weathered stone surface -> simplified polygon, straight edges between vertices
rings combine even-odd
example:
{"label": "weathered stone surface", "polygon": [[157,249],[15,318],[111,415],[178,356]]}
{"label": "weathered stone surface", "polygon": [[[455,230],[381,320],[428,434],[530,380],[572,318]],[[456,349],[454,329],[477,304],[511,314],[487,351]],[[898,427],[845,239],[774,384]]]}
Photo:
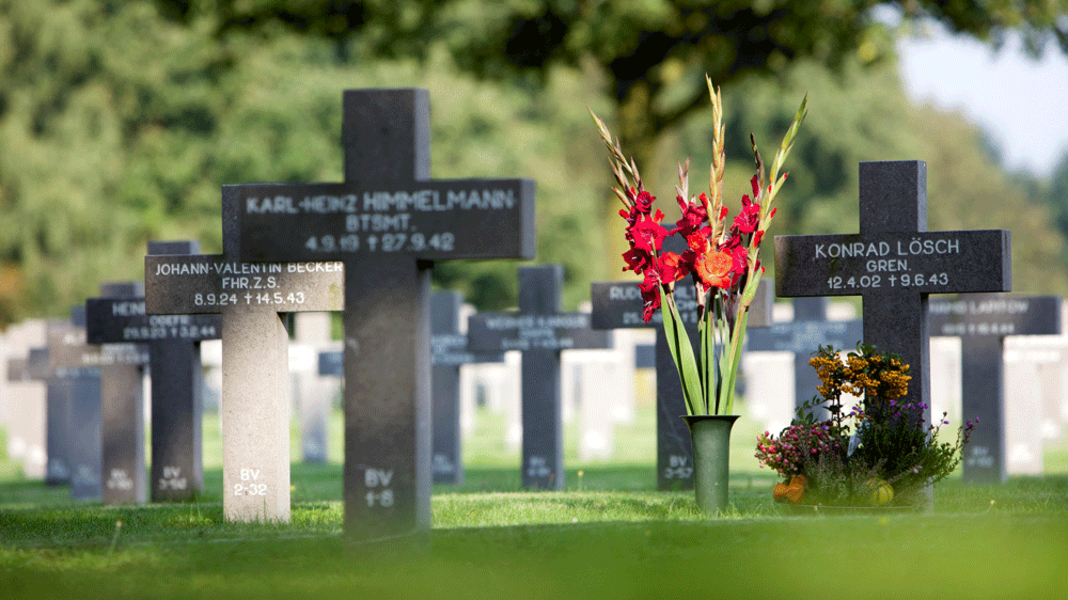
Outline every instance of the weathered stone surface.
{"label": "weathered stone surface", "polygon": [[288,353],[289,336],[280,313],[287,312],[340,310],[344,305],[343,265],[339,263],[250,264],[240,261],[241,208],[233,186],[223,186],[222,201],[224,255],[146,255],[146,313],[151,314],[221,314],[223,347],[221,416],[223,435],[223,458],[224,514],[229,521],[288,521],[290,517],[289,407],[291,396]]}

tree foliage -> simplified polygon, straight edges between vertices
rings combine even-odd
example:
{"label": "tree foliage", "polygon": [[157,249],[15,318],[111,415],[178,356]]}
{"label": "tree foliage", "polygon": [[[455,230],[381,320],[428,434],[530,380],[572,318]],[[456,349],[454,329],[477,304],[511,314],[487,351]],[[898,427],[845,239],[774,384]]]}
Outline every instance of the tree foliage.
{"label": "tree foliage", "polygon": [[[342,91],[351,87],[428,86],[432,99],[432,173],[434,177],[532,177],[538,180],[539,260],[564,262],[569,277],[590,280],[598,236],[583,235],[596,225],[591,211],[575,210],[577,197],[596,197],[600,179],[586,168],[597,139],[582,137],[588,120],[582,99],[597,103],[575,74],[557,76],[554,87],[568,96],[555,101],[539,90],[501,88],[459,76],[441,53],[422,66],[402,61],[350,63],[339,59],[333,42],[284,32],[267,37],[241,32],[216,40],[217,18],[210,13],[181,24],[161,17],[153,3],[86,0],[0,1],[0,324],[28,315],[61,315],[97,292],[101,280],[140,279],[148,239],[201,239],[203,252],[221,252],[220,184],[264,181],[340,181],[343,173],[340,140]],[[483,307],[503,307],[515,302],[515,264],[499,263],[443,266],[434,272],[438,284],[462,288]],[[566,301],[573,307],[579,300],[579,287],[571,287]]]}
{"label": "tree foliage", "polygon": [[276,26],[331,38],[341,47],[354,46],[375,56],[426,56],[431,40],[442,40],[463,71],[498,79],[510,79],[521,73],[543,78],[552,66],[586,67],[593,65],[601,72],[607,93],[617,104],[615,129],[623,142],[642,162],[652,156],[658,135],[704,104],[704,74],[722,86],[748,73],[777,73],[797,60],[812,59],[834,67],[855,56],[867,64],[891,53],[886,25],[876,19],[875,8],[896,7],[907,19],[933,18],[953,30],[996,43],[1008,28],[1022,31],[1027,47],[1038,50],[1052,37],[1068,52],[1068,0],[1028,0],[984,2],[946,2],[939,0],[674,0],[428,0],[407,3],[384,0],[307,0],[297,3],[280,0],[158,0],[176,18],[184,19],[210,9],[220,14],[219,34],[239,29],[262,30]]}

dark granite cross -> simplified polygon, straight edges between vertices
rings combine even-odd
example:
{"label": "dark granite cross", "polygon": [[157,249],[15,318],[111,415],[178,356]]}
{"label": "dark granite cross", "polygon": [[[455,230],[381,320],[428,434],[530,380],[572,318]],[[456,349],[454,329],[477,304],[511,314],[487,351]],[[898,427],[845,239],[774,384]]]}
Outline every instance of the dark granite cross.
{"label": "dark granite cross", "polygon": [[[151,377],[151,472],[148,485],[152,501],[188,500],[203,489],[202,446],[202,368],[200,354],[200,340],[220,339],[222,318],[217,314],[179,315],[147,315],[144,297],[129,298],[96,298],[87,300],[87,339],[92,344],[142,343],[148,346]],[[149,254],[158,255],[198,254],[200,245],[194,241],[148,243]],[[131,410],[125,417],[130,427],[141,424],[140,412]]]}
{"label": "dark granite cross", "polygon": [[961,377],[962,419],[972,421],[978,418],[980,423],[973,433],[963,460],[963,478],[965,482],[1002,483],[1007,480],[1006,457],[1005,410],[1012,397],[1005,396],[1004,359],[1004,340],[1007,335],[1058,335],[1062,333],[1061,312],[1061,298],[1052,296],[1036,297],[1011,296],[999,294],[979,294],[956,300],[940,299],[929,302],[931,336],[959,337],[961,341]]}
{"label": "dark granite cross", "polygon": [[[53,486],[70,484],[70,459],[69,440],[72,382],[58,378],[50,365],[48,346],[39,348],[31,348],[28,354],[27,363],[28,375],[31,380],[45,383],[45,455],[46,459],[44,480],[46,485]],[[46,321],[46,345],[48,333],[60,326],[62,322],[58,320]]]}
{"label": "dark granite cross", "polygon": [[[48,356],[50,376],[62,382],[57,391],[66,396],[66,430],[57,433],[68,437],[62,444],[66,447],[72,498],[78,500],[103,501],[111,503],[126,501],[115,494],[119,481],[133,489],[132,473],[123,466],[114,466],[118,471],[113,479],[105,467],[105,457],[120,444],[130,444],[130,438],[111,441],[105,433],[106,419],[119,404],[136,403],[142,389],[141,370],[148,361],[147,353],[136,344],[121,344],[102,346],[87,344],[85,306],[73,308],[71,322],[50,324],[48,335]],[[132,292],[130,284],[103,284],[101,294],[120,296]],[[105,479],[113,482],[109,491],[105,486]],[[64,417],[60,415],[57,423],[62,427]],[[130,431],[130,436],[137,436],[138,432]],[[52,398],[50,381],[49,403]],[[50,434],[52,425],[50,409]]]}
{"label": "dark granite cross", "polygon": [[[642,316],[643,304],[637,282],[595,282],[591,284],[592,317],[591,327],[595,329],[639,328],[656,328],[655,361],[657,388],[657,482],[659,490],[693,489],[693,459],[689,428],[680,416],[687,414],[680,381],[662,325],[662,311],[656,311],[649,323],[645,323]],[[692,285],[676,285],[675,296],[681,319],[685,323],[692,347],[698,348],[697,307],[695,291]],[[750,331],[771,326],[773,302],[770,285],[761,280],[750,310],[747,326]]]}
{"label": "dark granite cross", "polygon": [[[464,476],[461,448],[461,425],[460,366],[467,364],[504,362],[504,355],[500,352],[473,352],[468,349],[468,335],[460,332],[460,322],[462,301],[461,294],[455,291],[438,291],[431,294],[431,339],[432,391],[431,395],[432,433],[432,467],[434,483],[459,484],[463,482]],[[323,351],[318,354],[318,372],[320,376],[344,377],[344,354],[340,351]]]}
{"label": "dark granite cross", "polygon": [[899,355],[912,368],[907,399],[927,405],[922,417],[930,423],[930,398],[928,294],[1009,291],[1011,286],[1010,233],[1006,230],[988,230],[927,232],[926,163],[922,161],[861,162],[859,165],[860,234],[843,235],[776,236],[776,295],[777,297],[862,295],[864,342]]}
{"label": "dark granite cross", "polygon": [[241,202],[241,258],[250,261],[342,260],[345,265],[344,349],[345,355],[345,405],[344,531],[352,539],[374,539],[428,530],[431,523],[429,276],[433,261],[459,259],[530,258],[534,257],[534,183],[528,179],[431,181],[429,95],[425,89],[345,91],[343,102],[344,183],[278,184],[226,186]]}
{"label": "dark granite cross", "polygon": [[521,370],[523,439],[521,476],[524,487],[540,489],[564,489],[561,389],[561,350],[602,349],[611,347],[611,332],[591,330],[590,315],[585,313],[561,313],[561,295],[563,287],[563,269],[560,264],[519,268],[519,313],[484,314],[470,316],[468,323],[469,348],[475,351],[504,351],[517,350],[523,353]]}
{"label": "dark granite cross", "polygon": [[[103,502],[107,504],[144,503],[147,499],[143,384],[145,369],[149,362],[147,346],[139,342],[106,340],[90,324],[91,319],[96,319],[98,324],[104,306],[97,301],[108,301],[108,308],[130,309],[130,302],[141,299],[143,289],[140,282],[101,285],[101,298],[86,300],[86,342],[103,356],[119,354],[137,356],[137,361],[112,362],[105,360],[101,362],[101,391],[100,396],[103,487]],[[96,336],[90,337],[91,329]]]}

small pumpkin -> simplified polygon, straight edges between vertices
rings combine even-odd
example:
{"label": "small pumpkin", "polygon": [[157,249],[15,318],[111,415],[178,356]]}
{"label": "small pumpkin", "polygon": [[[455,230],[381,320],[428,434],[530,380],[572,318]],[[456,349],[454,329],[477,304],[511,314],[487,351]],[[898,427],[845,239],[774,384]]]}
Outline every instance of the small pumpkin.
{"label": "small pumpkin", "polygon": [[788,487],[786,483],[782,482],[779,482],[774,485],[773,492],[773,499],[777,502],[784,502],[786,499],[786,494]]}
{"label": "small pumpkin", "polygon": [[791,483],[787,488],[785,493],[788,500],[793,504],[799,504],[802,502],[805,492],[805,486],[795,483]]}
{"label": "small pumpkin", "polygon": [[891,485],[884,480],[878,479],[871,479],[866,484],[871,491],[869,499],[873,506],[882,506],[888,504],[893,498],[893,489]]}

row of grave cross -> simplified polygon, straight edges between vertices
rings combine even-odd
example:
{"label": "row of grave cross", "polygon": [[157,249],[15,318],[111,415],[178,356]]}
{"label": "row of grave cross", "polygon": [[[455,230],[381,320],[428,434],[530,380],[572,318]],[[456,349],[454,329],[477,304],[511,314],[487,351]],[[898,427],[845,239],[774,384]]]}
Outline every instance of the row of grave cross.
{"label": "row of grave cross", "polygon": [[[144,301],[134,299],[140,290],[104,290],[89,310],[144,320],[109,329],[107,319],[88,322],[89,343],[124,343],[133,358],[96,360],[126,371],[116,379],[123,412],[139,411],[141,401],[136,371],[149,359],[154,374],[182,364],[182,370],[157,379],[175,389],[200,390],[197,341],[223,338],[221,422],[224,436],[224,511],[228,520],[289,520],[288,336],[282,315],[293,312],[343,311],[343,351],[335,374],[344,376],[344,529],[350,537],[371,540],[430,528],[430,491],[433,471],[448,472],[448,459],[433,460],[430,410],[431,382],[455,390],[456,365],[474,360],[499,360],[500,352],[523,349],[524,485],[559,490],[565,479],[560,435],[560,350],[607,347],[610,333],[590,331],[591,316],[560,313],[561,268],[521,268],[520,314],[479,315],[470,320],[467,358],[440,358],[431,378],[431,333],[455,334],[457,314],[454,306],[437,316],[430,311],[429,275],[435,261],[456,259],[534,258],[534,183],[526,179],[437,181],[429,178],[429,96],[425,90],[345,91],[343,108],[344,183],[224,185],[222,193],[223,255],[198,255],[195,244],[153,243],[145,259]],[[865,342],[896,351],[914,368],[909,398],[929,407],[929,295],[1010,291],[1009,233],[1006,230],[926,232],[926,164],[917,161],[862,163],[860,167],[860,234],[776,237],[776,295],[780,297],[863,296]],[[199,399],[188,395],[179,404],[157,403],[154,389],[152,413],[174,410],[193,417],[170,420],[173,428],[153,431],[153,498],[200,485]],[[688,479],[688,436],[678,416],[684,412],[662,334],[656,352],[658,373],[658,482],[666,490]],[[859,323],[812,326],[807,331],[770,326],[770,294],[764,291],[764,310],[753,309],[751,348],[812,351],[812,341],[848,347],[860,338]],[[625,300],[634,286],[594,284],[592,327],[646,327],[635,314],[611,314],[610,300]],[[102,466],[116,493],[140,489],[135,460]],[[94,359],[65,362],[50,355],[50,377],[71,374]],[[108,416],[68,413],[78,420],[101,419],[107,444],[112,443]],[[74,482],[80,465],[56,465]],[[190,449],[168,457],[162,446]],[[115,443],[140,447],[116,432]],[[800,322],[822,321],[821,309]]]}

